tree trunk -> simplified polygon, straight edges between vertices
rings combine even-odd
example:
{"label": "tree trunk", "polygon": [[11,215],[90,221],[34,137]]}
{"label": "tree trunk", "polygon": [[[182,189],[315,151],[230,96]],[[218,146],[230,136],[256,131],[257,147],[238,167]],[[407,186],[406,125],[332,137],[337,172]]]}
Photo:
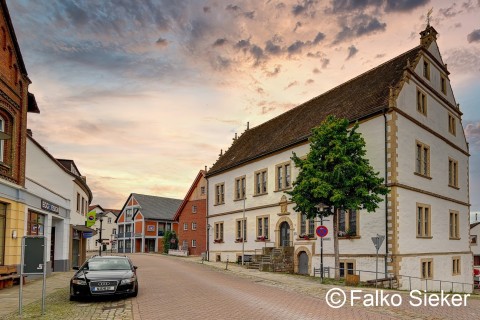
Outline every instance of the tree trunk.
{"label": "tree trunk", "polygon": [[337,281],[340,277],[339,268],[339,255],[338,234],[338,222],[337,220],[338,210],[336,207],[333,211],[333,224],[334,244],[334,251],[335,271],[335,278]]}

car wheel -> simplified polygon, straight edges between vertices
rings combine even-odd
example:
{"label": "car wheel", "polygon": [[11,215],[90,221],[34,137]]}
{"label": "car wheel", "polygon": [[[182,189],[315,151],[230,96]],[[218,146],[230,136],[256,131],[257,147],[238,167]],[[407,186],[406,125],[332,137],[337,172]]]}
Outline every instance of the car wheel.
{"label": "car wheel", "polygon": [[76,301],[77,298],[73,295],[70,295],[70,296],[69,300],[72,301]]}
{"label": "car wheel", "polygon": [[135,285],[135,290],[132,294],[131,296],[133,297],[137,297],[138,293],[138,282],[136,282]]}

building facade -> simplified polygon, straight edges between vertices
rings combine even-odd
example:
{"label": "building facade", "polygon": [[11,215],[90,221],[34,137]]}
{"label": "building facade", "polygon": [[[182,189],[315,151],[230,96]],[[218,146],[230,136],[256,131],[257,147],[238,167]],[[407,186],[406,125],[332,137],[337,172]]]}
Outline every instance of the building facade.
{"label": "building facade", "polygon": [[[87,251],[99,251],[100,243],[99,238],[100,240],[100,225],[102,226],[102,251],[111,252],[116,252],[116,243],[117,225],[115,221],[120,210],[110,209],[105,209],[99,205],[93,205],[89,207],[89,212],[95,209],[97,218],[95,224],[91,228],[97,232],[92,237],[87,239]],[[102,223],[100,224],[100,216],[102,219]]]}
{"label": "building facade", "polygon": [[[383,176],[391,192],[374,213],[351,210],[339,214],[338,226],[341,276],[358,270],[375,271],[376,251],[370,239],[378,234],[386,237],[380,252],[381,256],[379,268],[386,275],[393,275],[397,280],[400,288],[414,288],[439,290],[438,280],[472,284],[472,257],[469,241],[468,149],[461,122],[462,114],[455,100],[449,80],[449,73],[442,59],[436,42],[437,32],[432,26],[421,32],[420,45],[381,65],[265,123],[244,132],[218,160],[208,172],[208,223],[214,228],[209,240],[210,256],[218,260],[235,260],[243,254],[253,255],[263,247],[291,247],[294,272],[313,275],[313,269],[320,267],[320,241],[315,232],[319,220],[309,220],[295,211],[286,191],[291,190],[298,173],[291,158],[294,151],[300,158],[309,152],[308,138],[311,128],[319,125],[329,114],[347,118],[352,124],[359,122],[359,130],[366,142],[367,157],[376,172]],[[331,232],[323,241],[323,253],[324,266],[335,267],[331,218],[322,222]],[[374,279],[376,274],[361,272],[361,281]],[[462,285],[455,284],[455,290],[462,290]]]}
{"label": "building facade", "polygon": [[117,239],[117,252],[122,253],[149,252],[163,252],[163,238],[166,231],[178,231],[178,223],[174,220],[175,214],[183,200],[132,193],[128,198],[116,220],[118,226]]}
{"label": "building facade", "polygon": [[201,170],[197,175],[182,203],[176,212],[174,220],[178,222],[178,237],[180,249],[188,251],[188,255],[200,255],[204,252],[206,252],[206,240],[207,232],[206,215],[206,211],[207,185],[205,177],[205,171]]}
{"label": "building facade", "polygon": [[13,27],[5,0],[0,0],[0,265],[19,265],[21,252],[21,237],[24,233],[25,223],[24,217],[25,207],[25,169],[27,122],[27,112],[39,113],[34,96],[27,91],[30,83]]}

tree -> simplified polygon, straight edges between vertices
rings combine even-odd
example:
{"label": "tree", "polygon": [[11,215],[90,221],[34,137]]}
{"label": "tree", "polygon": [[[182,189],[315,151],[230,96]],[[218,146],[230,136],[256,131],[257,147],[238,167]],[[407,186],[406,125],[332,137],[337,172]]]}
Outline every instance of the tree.
{"label": "tree", "polygon": [[178,247],[178,239],[177,239],[175,231],[166,231],[163,240],[163,245],[164,243],[163,249],[163,253],[168,253],[169,249],[177,249]]}
{"label": "tree", "polygon": [[312,134],[309,139],[310,145],[310,150],[305,159],[299,158],[294,152],[292,159],[299,170],[299,175],[293,184],[294,188],[289,192],[295,205],[294,210],[306,215],[310,219],[314,219],[319,216],[325,217],[333,215],[333,224],[335,263],[335,278],[339,277],[338,222],[337,217],[340,210],[354,210],[364,209],[368,212],[374,212],[378,207],[378,203],[383,200],[379,195],[386,195],[390,190],[383,184],[384,179],[379,177],[379,173],[374,171],[366,157],[365,142],[361,134],[357,132],[358,123],[349,131],[349,120],[328,116],[319,126],[312,129]]}

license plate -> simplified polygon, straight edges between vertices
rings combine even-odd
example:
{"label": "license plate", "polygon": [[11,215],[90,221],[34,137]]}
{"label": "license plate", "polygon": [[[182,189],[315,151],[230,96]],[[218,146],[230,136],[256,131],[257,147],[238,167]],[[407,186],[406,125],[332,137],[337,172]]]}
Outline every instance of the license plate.
{"label": "license plate", "polygon": [[95,287],[94,286],[93,291],[113,291],[115,287],[113,286],[109,286],[107,287]]}

